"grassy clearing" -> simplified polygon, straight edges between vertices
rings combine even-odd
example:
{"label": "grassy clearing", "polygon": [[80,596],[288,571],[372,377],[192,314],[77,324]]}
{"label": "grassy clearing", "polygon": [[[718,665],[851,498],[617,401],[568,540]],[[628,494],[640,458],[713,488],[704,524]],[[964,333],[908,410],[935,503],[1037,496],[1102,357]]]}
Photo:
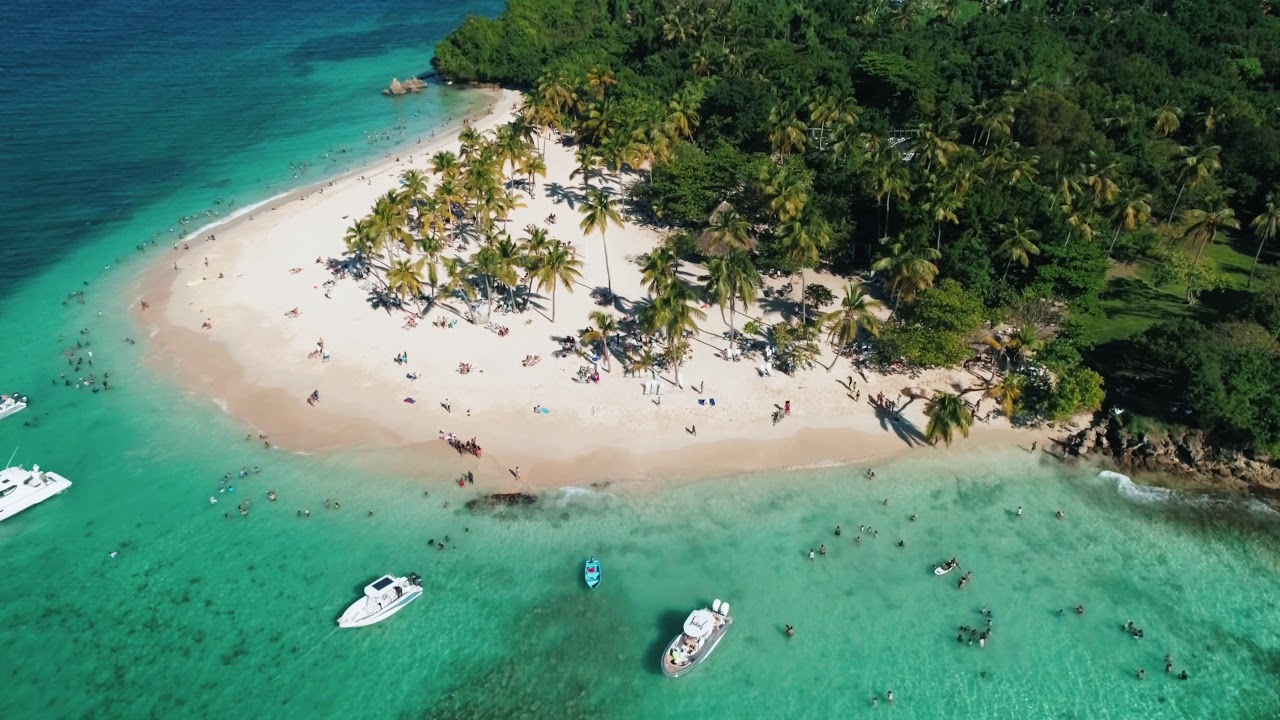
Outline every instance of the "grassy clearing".
{"label": "grassy clearing", "polygon": [[[1078,318],[1082,323],[1081,339],[1098,344],[1134,337],[1159,321],[1181,317],[1199,317],[1208,315],[1200,304],[1188,305],[1185,301],[1186,286],[1178,282],[1158,286],[1154,284],[1154,266],[1149,260],[1130,265],[1117,266],[1109,274],[1108,287],[1102,297],[1102,313]],[[1218,243],[1205,249],[1202,262],[1211,263],[1222,276],[1226,289],[1241,290],[1245,288],[1253,258],[1244,251],[1249,239],[1245,237]]]}

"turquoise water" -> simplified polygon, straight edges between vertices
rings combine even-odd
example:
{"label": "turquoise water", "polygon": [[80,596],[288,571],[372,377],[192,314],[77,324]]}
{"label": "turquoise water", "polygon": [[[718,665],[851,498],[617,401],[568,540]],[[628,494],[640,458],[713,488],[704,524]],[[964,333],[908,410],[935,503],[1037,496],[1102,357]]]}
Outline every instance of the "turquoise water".
{"label": "turquoise water", "polygon": [[[6,167],[0,193],[7,224],[0,246],[0,385],[32,394],[32,409],[0,422],[0,448],[71,477],[72,491],[0,525],[0,677],[0,718],[832,718],[891,712],[905,718],[1272,718],[1280,716],[1280,524],[1262,510],[1163,497],[1016,452],[958,457],[929,453],[879,469],[872,484],[853,471],[825,470],[708,481],[653,492],[553,492],[528,511],[470,512],[462,504],[497,478],[463,489],[448,483],[454,468],[399,469],[379,456],[293,456],[261,448],[207,400],[191,397],[139,365],[147,343],[126,314],[137,272],[155,253],[133,250],[155,237],[163,250],[179,217],[248,203],[376,156],[463,111],[469,98],[434,87],[424,96],[391,101],[375,94],[391,75],[425,69],[427,49],[468,8],[492,13],[496,2],[436,8],[399,2],[356,2],[338,8],[236,2],[212,7],[157,3],[19,4],[0,9],[0,74]],[[714,656],[690,676],[668,682],[657,671],[658,654],[688,611],[719,596],[732,602],[737,622]],[[334,633],[334,618],[382,571],[418,571],[427,578],[427,597],[380,626]],[[994,634],[984,650],[954,642],[958,625],[980,626],[982,605],[992,609]],[[929,568],[954,554],[974,579],[963,592]],[[110,373],[111,390],[97,393],[60,384],[61,374]],[[581,583],[581,562],[592,553],[604,561],[604,583],[592,594]],[[213,505],[223,473],[261,467]],[[1186,683],[1164,676],[1164,654],[1191,674]],[[1140,642],[1120,631],[1127,619],[1145,628]],[[824,542],[829,555],[810,562],[806,553]],[[241,519],[233,507],[247,497],[253,509]],[[1055,612],[1081,603],[1085,616]],[[427,548],[448,536],[451,550]]]}

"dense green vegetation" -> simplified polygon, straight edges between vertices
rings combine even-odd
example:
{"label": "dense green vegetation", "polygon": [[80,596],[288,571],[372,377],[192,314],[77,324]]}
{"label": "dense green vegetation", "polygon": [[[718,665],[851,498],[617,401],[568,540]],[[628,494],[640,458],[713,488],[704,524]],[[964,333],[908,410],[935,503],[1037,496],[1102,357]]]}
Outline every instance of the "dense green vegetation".
{"label": "dense green vegetation", "polygon": [[[1122,4],[1072,0],[901,0],[512,0],[499,19],[471,18],[436,47],[436,67],[446,78],[506,83],[529,91],[526,117],[534,126],[572,133],[584,168],[641,169],[633,200],[677,231],[670,244],[678,255],[744,259],[756,270],[789,272],[820,265],[845,274],[874,269],[895,317],[882,329],[881,353],[914,365],[955,364],[974,355],[975,342],[988,341],[1006,378],[992,377],[991,393],[1013,382],[1020,409],[1056,419],[1101,406],[1104,378],[1110,402],[1167,422],[1204,427],[1233,442],[1272,452],[1280,450],[1277,281],[1266,270],[1277,261],[1280,208],[1280,23],[1271,4],[1249,0],[1139,0]],[[751,238],[718,252],[696,241],[727,215]],[[799,340],[802,362],[828,313],[814,312],[796,326],[769,330]]]}

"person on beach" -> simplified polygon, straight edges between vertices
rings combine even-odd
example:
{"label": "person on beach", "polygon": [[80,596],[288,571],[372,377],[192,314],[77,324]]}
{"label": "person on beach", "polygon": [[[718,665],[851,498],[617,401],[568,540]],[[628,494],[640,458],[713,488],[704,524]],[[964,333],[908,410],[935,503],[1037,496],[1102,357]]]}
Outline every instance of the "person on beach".
{"label": "person on beach", "polygon": [[791,413],[791,400],[786,400],[784,404],[784,414],[789,416]]}

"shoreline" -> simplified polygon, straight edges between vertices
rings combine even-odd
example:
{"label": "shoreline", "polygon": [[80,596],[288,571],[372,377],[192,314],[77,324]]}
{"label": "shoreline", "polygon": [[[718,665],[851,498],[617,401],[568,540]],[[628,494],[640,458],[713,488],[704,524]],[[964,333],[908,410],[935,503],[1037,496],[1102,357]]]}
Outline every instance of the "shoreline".
{"label": "shoreline", "polygon": [[[547,178],[512,215],[511,230],[539,222],[547,212],[564,216],[548,230],[571,243],[585,264],[577,292],[558,292],[556,322],[551,323],[547,298],[537,294],[529,312],[492,317],[511,326],[505,339],[460,319],[452,330],[428,326],[434,318],[456,319],[439,304],[412,330],[402,329],[401,311],[373,310],[350,278],[334,284],[332,297],[316,301],[328,272],[315,260],[342,255],[342,232],[411,167],[422,169],[431,152],[455,145],[462,125],[437,132],[430,142],[400,148],[403,153],[263,201],[255,209],[189,233],[174,255],[155,260],[130,289],[132,316],[149,338],[143,361],[152,371],[174,380],[184,392],[213,401],[253,436],[266,434],[275,448],[316,454],[358,449],[402,452],[406,469],[424,463],[476,474],[478,485],[491,490],[577,486],[596,482],[710,477],[821,465],[868,465],[901,456],[917,448],[924,402],[907,408],[902,426],[885,421],[865,401],[879,391],[892,396],[905,384],[953,385],[959,371],[928,371],[926,381],[871,374],[858,386],[860,402],[843,396],[845,368],[836,373],[814,369],[760,378],[752,363],[731,363],[721,357],[720,312],[711,307],[678,387],[666,373],[659,379],[665,404],[638,392],[650,376],[627,378],[617,362],[596,385],[570,382],[583,357],[553,358],[547,336],[575,333],[595,306],[586,290],[605,284],[597,254],[599,238],[581,235],[571,197],[572,151],[550,141],[546,149]],[[651,249],[659,237],[654,230],[627,223],[608,239],[616,293],[634,298],[643,294],[635,257]],[[1000,417],[943,452],[963,452],[1004,444],[1045,442],[1050,431],[1012,428]],[[519,93],[498,91],[472,126],[485,132],[507,121]],[[444,431],[479,439],[484,457],[462,457],[437,438]],[[775,426],[768,417],[784,400],[795,401],[797,411]],[[324,337],[331,362],[301,360]],[[813,272],[808,279],[838,288],[846,279]],[[521,355],[547,357],[537,368],[515,365]],[[409,347],[413,363],[393,366],[388,359]],[[452,370],[459,361],[474,364],[481,374],[459,375]],[[313,407],[301,402],[314,387],[323,399]],[[421,374],[422,380],[405,382],[406,368]],[[281,318],[292,307],[302,308],[298,318]],[[204,240],[215,229],[217,241]]]}

